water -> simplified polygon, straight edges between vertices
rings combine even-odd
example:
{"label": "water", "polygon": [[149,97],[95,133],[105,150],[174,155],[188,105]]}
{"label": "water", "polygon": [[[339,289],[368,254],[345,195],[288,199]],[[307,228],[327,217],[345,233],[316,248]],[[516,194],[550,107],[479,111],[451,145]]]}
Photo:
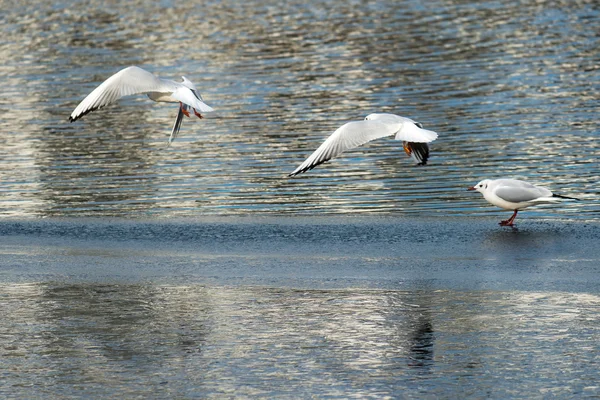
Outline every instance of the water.
{"label": "water", "polygon": [[[403,1],[322,1],[304,2],[222,1],[36,2],[0,0],[0,78],[0,305],[0,396],[4,398],[496,398],[597,397],[600,277],[598,175],[599,25],[600,9],[594,1]],[[165,78],[189,77],[216,111],[203,120],[185,119],[179,138],[168,148],[166,142],[176,114],[175,105],[156,104],[143,97],[128,98],[71,124],[67,120],[74,107],[103,80],[127,65],[138,65]],[[413,118],[438,133],[428,167],[414,167],[397,141],[382,139],[352,151],[295,179],[287,177],[336,127],[374,112],[391,112]],[[583,201],[526,210],[516,230],[497,228],[498,220],[510,216],[465,189],[482,179],[500,176],[522,177]]]}
{"label": "water", "polygon": [[[529,179],[563,193],[581,197],[584,202],[529,211],[535,218],[598,219],[598,166],[597,115],[599,73],[598,30],[589,28],[598,22],[599,10],[593,2],[517,3],[508,1],[467,3],[451,2],[309,2],[155,2],[135,1],[125,5],[102,2],[35,4],[2,2],[2,9],[3,96],[0,100],[0,163],[0,215],[15,217],[48,216],[107,216],[165,218],[203,215],[353,213],[474,216],[500,212],[464,189],[486,177],[511,176]],[[100,82],[126,65],[139,65],[165,78],[177,79],[184,74],[195,82],[216,113],[205,120],[185,119],[180,138],[169,148],[165,143],[177,111],[174,105],[156,104],[141,96],[128,99],[70,125],[66,120],[77,104]],[[441,135],[433,145],[430,166],[418,169],[405,157],[399,142],[383,139],[349,153],[298,178],[286,178],[330,133],[347,121],[363,119],[370,112],[391,112],[414,118]]]}
{"label": "water", "polygon": [[[314,394],[322,398],[459,397],[528,398],[553,396],[581,398],[598,394],[597,369],[598,314],[599,296],[556,293],[455,292],[422,290],[408,291],[339,290],[332,291],[231,287],[123,285],[74,285],[38,284],[0,287],[12,299],[2,305],[12,327],[3,333],[3,379],[11,383],[21,398],[41,397],[206,398],[309,398]],[[518,380],[522,386],[515,390],[507,381]]]}

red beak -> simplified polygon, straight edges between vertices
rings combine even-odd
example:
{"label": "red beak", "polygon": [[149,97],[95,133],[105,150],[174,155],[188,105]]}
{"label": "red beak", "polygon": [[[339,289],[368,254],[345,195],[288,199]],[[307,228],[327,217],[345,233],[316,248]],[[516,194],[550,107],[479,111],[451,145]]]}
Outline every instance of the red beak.
{"label": "red beak", "polygon": [[468,191],[472,191],[477,189],[473,186],[471,187],[470,187],[466,190]]}

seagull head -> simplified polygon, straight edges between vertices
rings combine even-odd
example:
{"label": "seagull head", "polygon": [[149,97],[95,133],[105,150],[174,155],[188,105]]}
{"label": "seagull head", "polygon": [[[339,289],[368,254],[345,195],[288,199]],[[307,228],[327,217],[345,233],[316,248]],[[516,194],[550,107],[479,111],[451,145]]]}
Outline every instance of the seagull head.
{"label": "seagull head", "polygon": [[488,188],[491,181],[488,179],[486,179],[481,181],[475,185],[466,189],[469,191],[477,191],[483,194]]}

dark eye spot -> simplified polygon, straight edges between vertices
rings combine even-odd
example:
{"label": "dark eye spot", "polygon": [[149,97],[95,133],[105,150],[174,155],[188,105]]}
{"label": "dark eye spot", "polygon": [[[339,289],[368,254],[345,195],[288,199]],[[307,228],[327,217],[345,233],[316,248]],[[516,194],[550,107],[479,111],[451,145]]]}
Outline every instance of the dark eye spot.
{"label": "dark eye spot", "polygon": [[418,122],[416,122],[415,125],[420,128],[423,129],[423,127],[422,123]]}

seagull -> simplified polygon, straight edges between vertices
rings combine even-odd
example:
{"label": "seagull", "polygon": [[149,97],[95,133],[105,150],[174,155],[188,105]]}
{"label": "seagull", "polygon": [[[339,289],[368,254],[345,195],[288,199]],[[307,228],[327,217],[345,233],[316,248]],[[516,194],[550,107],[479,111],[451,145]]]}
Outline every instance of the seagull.
{"label": "seagull", "polygon": [[494,180],[486,179],[469,188],[468,191],[477,191],[483,194],[484,198],[490,203],[501,208],[514,211],[513,215],[508,219],[500,222],[501,226],[512,226],[519,210],[538,204],[557,203],[565,199],[574,200],[581,200],[576,198],[564,196],[552,193],[549,189],[539,186],[534,185],[526,181],[514,179],[498,179]]}
{"label": "seagull", "polygon": [[152,100],[156,102],[171,102],[180,104],[179,111],[168,142],[170,144],[175,138],[179,132],[183,116],[190,117],[191,110],[199,118],[203,118],[200,112],[213,112],[213,108],[205,104],[200,94],[193,83],[182,75],[182,82],[176,82],[172,80],[162,79],[143,69],[136,66],[131,66],[117,72],[90,93],[75,109],[69,117],[69,122],[74,122],[90,112],[115,102],[122,97],[137,94],[145,94]]}
{"label": "seagull", "polygon": [[438,137],[437,133],[423,128],[422,124],[411,119],[388,113],[374,113],[367,116],[364,120],[349,122],[343,125],[327,138],[317,150],[313,153],[297,168],[289,176],[291,177],[307,171],[339,155],[343,152],[379,138],[394,135],[396,140],[402,140],[405,152],[419,165],[425,165],[429,157],[429,148],[427,144]]}

